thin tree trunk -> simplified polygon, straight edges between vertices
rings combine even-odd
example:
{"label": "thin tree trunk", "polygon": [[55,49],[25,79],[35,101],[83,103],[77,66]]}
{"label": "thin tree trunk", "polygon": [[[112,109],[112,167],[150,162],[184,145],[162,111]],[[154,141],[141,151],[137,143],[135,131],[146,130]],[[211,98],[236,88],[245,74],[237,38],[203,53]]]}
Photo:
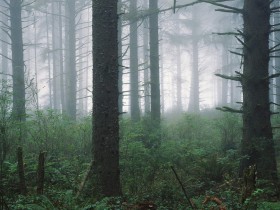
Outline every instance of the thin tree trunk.
{"label": "thin tree trunk", "polygon": [[199,87],[199,68],[198,64],[199,62],[198,41],[199,43],[198,36],[197,27],[198,27],[197,23],[198,19],[197,13],[194,6],[192,13],[192,21],[197,24],[193,24],[192,31],[192,48],[193,52],[192,59],[192,75],[190,91],[189,108],[188,107],[189,112],[198,113],[200,110],[199,104],[200,100]]}
{"label": "thin tree trunk", "polygon": [[159,67],[159,51],[158,20],[158,13],[155,11],[158,11],[158,0],[149,0],[149,10],[154,12],[149,16],[150,40],[150,74],[151,80],[150,78],[151,84],[151,116],[152,120],[158,123],[160,123],[161,116],[160,107],[160,98]]}
{"label": "thin tree trunk", "polygon": [[69,58],[67,68],[68,66],[68,82],[69,82],[67,87],[68,93],[67,95],[68,97],[67,103],[68,109],[67,109],[69,117],[74,120],[76,119],[76,100],[77,84],[76,63],[76,26],[75,19],[76,13],[75,4],[75,0],[69,0],[68,2],[67,0],[69,12]]}
{"label": "thin tree trunk", "polygon": [[[1,70],[3,74],[2,75],[2,87],[6,84],[7,80],[7,75],[9,71],[8,66],[8,61],[7,57],[9,57],[8,54],[8,44],[6,43],[9,43],[8,35],[6,33],[2,32],[1,35],[1,52],[3,56],[2,55],[1,64],[2,64],[1,67],[2,68]],[[1,9],[0,11],[4,13],[5,14],[0,14],[1,18],[2,24],[1,24],[3,28],[5,28],[5,24],[9,25],[8,15],[9,15],[7,10],[6,10],[2,8],[6,8],[3,6],[6,6],[4,2],[1,1],[0,3]]]}
{"label": "thin tree trunk", "polygon": [[[149,29],[149,24],[147,20],[144,20],[143,27],[144,32],[143,33],[143,49],[144,67],[144,102],[145,112],[146,114],[151,112],[151,108],[150,93],[150,85],[149,62],[149,32],[148,27]],[[147,6],[146,3],[144,8],[148,8],[148,4]],[[147,2],[146,0],[145,2]]]}
{"label": "thin tree trunk", "polygon": [[138,74],[138,36],[137,15],[137,0],[134,0],[130,1],[130,92],[131,90],[130,97],[130,103],[131,117],[132,121],[136,122],[140,120],[139,98],[139,94],[138,79],[139,75]]}
{"label": "thin tree trunk", "polygon": [[59,57],[60,75],[60,99],[61,103],[62,113],[65,113],[66,108],[65,107],[65,84],[64,80],[65,76],[64,73],[63,56],[63,32],[62,15],[62,2],[59,2]]}
{"label": "thin tree trunk", "polygon": [[18,147],[17,152],[18,166],[19,182],[19,188],[20,192],[22,195],[26,195],[27,193],[27,189],[25,179],[24,165],[23,156],[23,151],[22,147]]}
{"label": "thin tree trunk", "polygon": [[[222,44],[222,74],[224,75],[228,75],[229,72],[228,69],[229,64],[228,59],[228,46],[226,42],[228,41],[224,40]],[[222,89],[221,87],[222,97],[221,104],[219,105],[223,106],[227,105],[228,91],[228,80],[224,79],[222,81]]]}
{"label": "thin tree trunk", "polygon": [[[123,84],[122,80],[123,74],[123,65],[122,48],[122,17],[123,16],[119,15],[118,22],[118,63],[119,79],[118,83],[119,95],[118,108],[119,106],[119,113],[122,114],[123,112],[123,90],[122,86]],[[122,14],[121,13],[122,0],[118,0],[118,14]]]}
{"label": "thin tree trunk", "polygon": [[51,73],[51,69],[50,65],[51,67],[50,56],[50,46],[49,42],[50,44],[49,37],[49,24],[48,15],[47,13],[45,14],[46,18],[46,26],[47,38],[46,36],[47,40],[47,52],[48,68],[47,66],[48,70],[48,74],[49,90],[49,108],[53,109],[53,105],[52,88],[52,84]]}
{"label": "thin tree trunk", "polygon": [[60,78],[59,59],[59,40],[59,27],[58,22],[59,24],[58,13],[58,3],[56,2],[52,2],[52,49],[53,69],[53,95],[54,109],[56,110],[60,110],[60,96],[59,89],[60,91],[60,86],[59,82]]}
{"label": "thin tree trunk", "polygon": [[38,161],[37,176],[37,194],[39,195],[43,194],[44,190],[44,184],[45,168],[45,152],[40,152]]}

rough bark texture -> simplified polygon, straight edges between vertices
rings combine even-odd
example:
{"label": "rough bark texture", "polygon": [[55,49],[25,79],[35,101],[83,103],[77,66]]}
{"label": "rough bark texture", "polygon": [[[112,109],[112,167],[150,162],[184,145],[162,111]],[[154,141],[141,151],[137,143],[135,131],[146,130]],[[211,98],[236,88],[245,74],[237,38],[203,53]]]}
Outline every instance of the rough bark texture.
{"label": "rough bark texture", "polygon": [[118,92],[118,50],[117,29],[118,25],[117,6],[117,0],[93,0],[93,152],[95,164],[94,170],[96,175],[96,186],[92,187],[99,189],[104,196],[117,196],[121,194],[119,163],[119,133]]}
{"label": "rough bark texture", "polygon": [[160,94],[159,73],[159,46],[158,25],[158,13],[156,12],[158,9],[158,0],[149,0],[149,8],[152,13],[149,17],[150,35],[150,73],[151,81],[150,79],[151,85],[151,117],[153,121],[161,122],[160,121],[161,116],[160,107]]}
{"label": "rough bark texture", "polygon": [[25,103],[25,90],[24,69],[23,46],[22,31],[21,6],[22,0],[14,0],[9,2],[10,12],[11,30],[12,52],[12,58],[13,80],[13,115],[15,119],[21,121],[25,121],[26,116]]}
{"label": "rough bark texture", "polygon": [[[118,105],[119,109],[119,113],[122,114],[123,112],[123,89],[122,85],[123,85],[122,79],[123,75],[123,64],[122,59],[123,61],[122,52],[122,17],[123,16],[119,15],[118,20],[118,66],[119,76],[118,80],[119,98]],[[122,0],[118,0],[118,14],[122,14],[121,13]]]}
{"label": "rough bark texture", "polygon": [[[280,77],[277,77],[276,80],[276,103],[279,105],[280,103]],[[277,51],[275,54],[275,56],[278,56],[275,59],[275,69],[278,74],[280,71],[280,51]],[[274,24],[277,25],[279,25],[280,23],[280,13],[278,12],[274,14]],[[279,44],[280,40],[280,31],[278,31],[274,33],[274,39],[277,41],[273,44]],[[276,0],[274,3],[275,8],[276,7],[279,7],[279,0]],[[277,110],[279,110],[280,106],[278,106],[277,105]],[[280,26],[276,27],[278,28]]]}
{"label": "rough bark texture", "polygon": [[271,116],[269,104],[269,81],[267,78],[269,74],[268,68],[269,60],[269,51],[270,9],[269,1],[257,0],[244,0],[244,13],[243,17],[244,21],[244,67],[242,80],[243,92],[243,137],[241,147],[241,154],[246,157],[241,160],[240,169],[240,176],[245,169],[252,165],[256,165],[257,169],[258,178],[274,181],[277,181],[277,173],[274,146],[270,117]]}
{"label": "rough bark texture", "polygon": [[38,195],[43,194],[44,190],[44,183],[45,167],[45,152],[40,152],[38,161],[37,176],[37,193]]}
{"label": "rough bark texture", "polygon": [[26,195],[27,193],[27,189],[25,179],[24,165],[23,156],[23,151],[22,147],[18,147],[17,152],[18,166],[19,182],[19,188],[20,192],[22,195]]}
{"label": "rough bark texture", "polygon": [[130,93],[130,105],[131,117],[132,121],[136,122],[140,120],[139,97],[138,96],[139,93],[138,82],[138,33],[137,18],[134,17],[137,17],[137,0],[132,0],[134,1],[130,1]]}

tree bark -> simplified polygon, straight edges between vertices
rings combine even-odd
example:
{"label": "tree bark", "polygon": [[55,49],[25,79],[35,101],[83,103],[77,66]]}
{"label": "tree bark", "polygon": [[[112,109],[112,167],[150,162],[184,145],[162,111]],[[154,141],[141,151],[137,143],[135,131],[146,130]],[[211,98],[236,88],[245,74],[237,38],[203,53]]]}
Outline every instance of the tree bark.
{"label": "tree bark", "polygon": [[24,165],[23,156],[23,151],[22,147],[18,147],[17,152],[18,166],[19,182],[19,188],[20,192],[22,195],[26,195],[27,193],[27,189],[25,179]]}
{"label": "tree bark", "polygon": [[14,118],[19,121],[25,121],[26,117],[25,102],[25,85],[24,66],[23,49],[22,26],[21,10],[22,10],[21,0],[12,0],[9,5],[10,9],[11,32],[12,50],[12,58],[13,80],[13,106],[12,110]]}
{"label": "tree bark", "polygon": [[160,93],[159,72],[159,51],[158,20],[158,13],[155,11],[158,11],[158,0],[149,0],[149,10],[153,12],[149,17],[150,39],[150,74],[151,80],[150,78],[151,86],[151,117],[153,121],[160,123],[161,116],[160,107]]}
{"label": "tree bark", "polygon": [[118,25],[117,4],[117,0],[93,0],[93,83],[93,153],[95,164],[94,170],[96,175],[96,187],[103,196],[117,196],[121,195],[120,175],[119,166],[119,123],[118,100],[119,95],[118,88],[118,36],[117,31]]}
{"label": "tree bark", "polygon": [[74,120],[76,119],[76,98],[77,84],[76,63],[76,26],[75,19],[76,15],[75,6],[75,0],[70,0],[68,2],[67,0],[68,7],[69,12],[68,10],[69,17],[68,15],[69,21],[69,42],[68,47],[69,45],[69,58],[67,68],[68,66],[68,84],[67,88],[68,92],[67,97],[67,104],[68,108],[67,109],[68,113],[67,113],[70,118]]}
{"label": "tree bark", "polygon": [[[123,65],[122,48],[122,17],[123,16],[119,15],[118,20],[118,69],[119,73],[118,84],[119,96],[118,105],[119,113],[122,114],[123,112],[123,86],[122,88],[123,83],[122,79],[123,75]],[[122,0],[118,0],[118,14],[121,14]]]}
{"label": "tree bark", "polygon": [[37,176],[37,194],[39,195],[43,194],[44,190],[44,183],[45,167],[45,152],[40,152],[38,161]]}
{"label": "tree bark", "polygon": [[130,93],[130,102],[131,120],[134,122],[138,122],[140,119],[139,98],[138,75],[138,36],[137,15],[137,0],[131,0],[130,3]]}
{"label": "tree bark", "polygon": [[244,169],[248,168],[249,166],[256,165],[258,177],[260,179],[264,179],[276,182],[277,178],[277,173],[273,138],[270,117],[271,116],[269,100],[269,67],[269,42],[270,20],[270,5],[269,1],[257,0],[244,0],[244,13],[243,17],[244,23],[244,66],[242,79],[243,97],[243,137],[241,145],[241,153],[244,158],[240,161],[240,175],[242,176]]}

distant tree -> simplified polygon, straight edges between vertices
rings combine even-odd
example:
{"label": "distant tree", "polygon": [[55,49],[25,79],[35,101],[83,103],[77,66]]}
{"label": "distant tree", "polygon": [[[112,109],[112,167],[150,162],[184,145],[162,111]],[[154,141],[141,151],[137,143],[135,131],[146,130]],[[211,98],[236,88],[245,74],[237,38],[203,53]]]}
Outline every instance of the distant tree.
{"label": "distant tree", "polygon": [[189,112],[198,113],[200,109],[199,103],[200,97],[199,86],[200,88],[199,81],[199,50],[198,50],[200,38],[199,37],[198,31],[199,23],[199,19],[196,6],[193,6],[192,15],[192,28],[191,26],[192,34],[192,38],[191,36],[192,44],[192,72],[191,81],[190,94],[189,105],[188,110]]}
{"label": "distant tree", "polygon": [[131,117],[132,121],[136,122],[140,120],[139,97],[139,89],[138,85],[139,81],[138,77],[138,40],[137,11],[137,0],[131,0],[130,3],[130,55],[130,105]]}
{"label": "distant tree", "polygon": [[66,3],[67,16],[66,20],[68,23],[68,30],[70,30],[65,32],[67,33],[68,31],[68,39],[66,39],[69,43],[67,44],[68,48],[68,60],[67,58],[68,63],[66,63],[66,72],[65,72],[67,77],[66,82],[66,94],[67,92],[66,103],[67,108],[66,111],[68,116],[75,120],[76,118],[76,101],[77,83],[76,62],[76,24],[75,20],[76,14],[76,1],[74,0],[68,0]]}
{"label": "distant tree", "polygon": [[96,176],[96,186],[94,188],[100,189],[100,193],[104,196],[117,196],[121,195],[120,175],[119,164],[119,122],[118,99],[119,95],[118,86],[118,36],[117,32],[118,24],[117,6],[118,0],[93,0],[93,83],[93,146],[94,166],[93,172]]}
{"label": "distant tree", "polygon": [[[150,75],[149,62],[149,22],[147,18],[145,18],[142,25],[143,27],[143,53],[144,71],[144,109],[146,114],[151,112],[150,92],[150,78],[149,73]],[[147,0],[143,2],[143,9],[148,9],[148,2]]]}
{"label": "distant tree", "polygon": [[59,18],[58,14],[59,12],[59,4],[56,0],[51,2],[52,22],[52,49],[52,63],[53,69],[52,67],[53,73],[52,81],[53,87],[53,99],[54,109],[56,110],[60,110],[61,108],[61,104],[60,89],[61,91],[60,84],[60,77],[62,76],[60,73],[60,37]]}
{"label": "distant tree", "polygon": [[[10,40],[9,39],[8,34],[2,31],[1,35],[0,36],[2,41],[1,42],[1,55],[2,53],[1,60],[1,70],[2,76],[1,74],[2,80],[2,86],[7,80],[7,74],[9,73],[8,58],[8,48]],[[0,5],[0,10],[1,12],[0,16],[1,22],[1,26],[2,30],[6,30],[4,29],[7,28],[7,24],[9,25],[8,11],[6,8],[5,2],[1,0]]]}
{"label": "distant tree", "polygon": [[150,14],[149,18],[150,40],[150,78],[151,88],[151,116],[152,120],[159,123],[161,118],[160,96],[159,67],[159,45],[158,24],[158,0],[149,0],[149,6]]}

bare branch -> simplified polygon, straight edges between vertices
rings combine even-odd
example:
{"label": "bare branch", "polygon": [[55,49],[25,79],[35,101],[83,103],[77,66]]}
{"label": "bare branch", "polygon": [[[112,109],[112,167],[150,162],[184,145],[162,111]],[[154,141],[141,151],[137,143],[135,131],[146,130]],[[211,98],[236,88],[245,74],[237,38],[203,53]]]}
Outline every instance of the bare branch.
{"label": "bare branch", "polygon": [[241,81],[241,77],[239,76],[231,76],[220,74],[214,74],[217,76],[222,78],[231,80],[236,81]]}
{"label": "bare branch", "polygon": [[241,110],[234,109],[226,106],[222,106],[224,107],[216,107],[216,109],[224,112],[239,113],[241,113],[242,115],[243,111]]}

